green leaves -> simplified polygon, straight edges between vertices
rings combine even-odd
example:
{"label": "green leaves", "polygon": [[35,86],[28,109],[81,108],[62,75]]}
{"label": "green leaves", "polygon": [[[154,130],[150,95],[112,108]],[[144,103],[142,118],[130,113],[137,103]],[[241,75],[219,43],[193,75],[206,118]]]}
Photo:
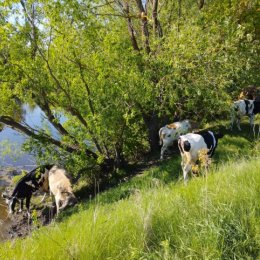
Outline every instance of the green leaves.
{"label": "green leaves", "polygon": [[[30,141],[26,148],[36,152],[42,159],[47,152],[55,157],[54,153],[60,158],[63,146],[79,154],[95,152],[97,163],[101,163],[107,159],[114,159],[119,155],[129,159],[134,158],[141,151],[149,150],[147,143],[156,138],[159,127],[167,121],[188,118],[199,121],[208,121],[215,117],[225,117],[229,100],[234,99],[242,87],[259,81],[257,49],[259,44],[256,34],[256,24],[254,19],[257,6],[255,1],[210,1],[199,11],[196,1],[170,1],[163,5],[158,6],[158,18],[163,34],[160,38],[155,32],[152,6],[147,7],[148,22],[147,28],[149,35],[144,37],[143,24],[138,7],[134,1],[129,3],[129,14],[124,8],[124,3],[120,1],[114,3],[70,0],[65,3],[54,1],[26,1],[22,7],[19,1],[5,1],[0,7],[2,12],[0,34],[0,115],[10,116],[19,122],[22,117],[21,104],[25,103],[34,106],[40,106],[51,124],[61,133],[60,140],[53,140],[51,144],[45,144],[53,136],[43,126],[36,142]],[[133,45],[131,36],[135,38],[139,51]],[[55,142],[59,141],[59,149],[52,149]],[[67,119],[62,122],[56,112]],[[147,45],[152,50],[147,53]],[[40,135],[49,137],[44,139]]]}

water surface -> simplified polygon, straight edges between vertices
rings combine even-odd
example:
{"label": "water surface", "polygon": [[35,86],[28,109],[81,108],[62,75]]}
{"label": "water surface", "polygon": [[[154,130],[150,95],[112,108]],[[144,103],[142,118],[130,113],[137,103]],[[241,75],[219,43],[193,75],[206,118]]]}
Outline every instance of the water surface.
{"label": "water surface", "polygon": [[[7,169],[10,168],[20,170],[24,169],[29,170],[33,169],[36,165],[36,161],[34,156],[28,153],[22,151],[22,145],[26,140],[27,137],[8,127],[5,127],[0,133],[0,241],[6,238],[8,234],[8,227],[11,223],[8,217],[8,213],[5,201],[2,197],[1,194],[5,187],[10,185],[10,178],[7,174]],[[24,119],[27,124],[34,128],[38,128],[43,126],[49,129],[53,136],[57,137],[59,135],[48,122],[43,112],[37,107],[32,110],[29,106],[25,105],[23,107],[25,113],[24,115]]]}

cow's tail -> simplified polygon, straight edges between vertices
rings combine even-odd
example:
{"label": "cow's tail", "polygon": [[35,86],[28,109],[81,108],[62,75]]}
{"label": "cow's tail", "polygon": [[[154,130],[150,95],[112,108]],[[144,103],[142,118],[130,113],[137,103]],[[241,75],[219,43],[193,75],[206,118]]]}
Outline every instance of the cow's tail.
{"label": "cow's tail", "polygon": [[188,140],[184,140],[180,137],[178,140],[178,146],[181,153],[188,152],[190,151],[191,147],[191,145],[189,141]]}
{"label": "cow's tail", "polygon": [[159,131],[159,145],[162,145],[163,143],[163,132],[162,134],[163,129],[162,127]]}
{"label": "cow's tail", "polygon": [[184,152],[182,145],[182,141],[181,136],[178,140],[178,146],[181,154],[185,153]]}

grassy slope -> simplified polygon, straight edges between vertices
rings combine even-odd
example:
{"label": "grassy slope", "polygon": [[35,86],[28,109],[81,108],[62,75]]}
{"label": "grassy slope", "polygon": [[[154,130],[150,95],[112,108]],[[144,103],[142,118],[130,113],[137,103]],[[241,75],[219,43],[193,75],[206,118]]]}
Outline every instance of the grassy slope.
{"label": "grassy slope", "polygon": [[247,130],[240,134],[227,135],[220,141],[215,158],[215,162],[207,179],[202,177],[191,180],[185,188],[180,177],[180,159],[178,155],[157,167],[153,167],[123,184],[100,195],[94,200],[88,203],[83,203],[69,215],[63,217],[61,222],[52,225],[33,232],[31,236],[23,240],[11,241],[0,245],[0,259],[34,259],[80,259],[84,260],[149,259],[239,259],[260,259],[260,142],[252,142],[252,137]]}

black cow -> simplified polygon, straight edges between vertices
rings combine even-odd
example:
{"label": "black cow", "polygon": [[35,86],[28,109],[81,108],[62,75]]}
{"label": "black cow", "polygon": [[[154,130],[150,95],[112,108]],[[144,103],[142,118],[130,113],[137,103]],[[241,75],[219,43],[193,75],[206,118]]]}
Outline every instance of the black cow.
{"label": "black cow", "polygon": [[9,212],[12,213],[14,212],[15,206],[18,201],[20,201],[20,210],[18,211],[22,211],[23,207],[23,202],[25,198],[26,202],[26,206],[28,215],[29,215],[30,203],[31,198],[33,193],[34,192],[40,188],[44,181],[44,179],[43,181],[45,171],[48,170],[48,171],[54,166],[52,165],[43,165],[34,169],[21,178],[17,183],[11,195],[12,196],[10,196],[6,194],[2,194],[3,198],[5,198],[7,203],[9,207]]}

